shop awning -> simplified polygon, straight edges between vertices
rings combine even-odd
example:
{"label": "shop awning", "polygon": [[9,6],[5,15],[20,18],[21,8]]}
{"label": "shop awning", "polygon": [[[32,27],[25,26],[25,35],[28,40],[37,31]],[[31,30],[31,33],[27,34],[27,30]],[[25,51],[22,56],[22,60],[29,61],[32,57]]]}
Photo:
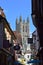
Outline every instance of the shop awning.
{"label": "shop awning", "polygon": [[28,64],[31,63],[40,63],[42,61],[38,60],[32,60],[27,62]]}

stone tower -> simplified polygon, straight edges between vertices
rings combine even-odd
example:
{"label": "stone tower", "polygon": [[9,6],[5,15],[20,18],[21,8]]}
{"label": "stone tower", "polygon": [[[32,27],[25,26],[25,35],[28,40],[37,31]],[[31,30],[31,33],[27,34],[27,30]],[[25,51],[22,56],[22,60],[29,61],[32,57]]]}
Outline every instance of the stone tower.
{"label": "stone tower", "polygon": [[27,47],[26,46],[28,42],[27,41],[28,37],[29,39],[29,18],[27,16],[27,20],[22,20],[22,16],[21,15],[19,19],[20,20],[16,19],[16,31],[20,32],[22,37],[22,42],[24,50],[26,50]]}

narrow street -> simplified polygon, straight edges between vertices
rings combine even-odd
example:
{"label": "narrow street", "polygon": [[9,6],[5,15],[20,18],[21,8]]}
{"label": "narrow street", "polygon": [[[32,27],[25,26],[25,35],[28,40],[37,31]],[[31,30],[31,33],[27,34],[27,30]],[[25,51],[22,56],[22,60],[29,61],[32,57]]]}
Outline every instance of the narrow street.
{"label": "narrow street", "polygon": [[8,0],[4,1],[6,0],[2,1],[4,0],[0,0],[0,65],[43,65],[43,0],[14,0],[16,1],[12,0],[13,1]]}

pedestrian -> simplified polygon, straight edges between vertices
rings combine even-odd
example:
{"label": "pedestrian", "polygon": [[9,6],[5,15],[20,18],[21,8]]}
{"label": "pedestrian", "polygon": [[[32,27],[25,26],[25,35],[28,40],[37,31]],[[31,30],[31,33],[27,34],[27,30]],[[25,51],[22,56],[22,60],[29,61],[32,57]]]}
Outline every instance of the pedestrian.
{"label": "pedestrian", "polygon": [[11,65],[22,65],[18,60],[17,62],[17,58],[16,60],[14,55],[12,56],[13,62],[13,64]]}

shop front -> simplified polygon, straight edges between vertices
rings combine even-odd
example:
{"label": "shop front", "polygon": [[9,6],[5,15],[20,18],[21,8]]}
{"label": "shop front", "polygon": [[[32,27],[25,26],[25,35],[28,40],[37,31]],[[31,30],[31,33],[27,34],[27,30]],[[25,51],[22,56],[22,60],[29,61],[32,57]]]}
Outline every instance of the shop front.
{"label": "shop front", "polygon": [[4,49],[0,49],[0,65],[12,65],[13,61],[13,57],[12,59],[13,54],[10,53],[10,52],[3,48]]}

